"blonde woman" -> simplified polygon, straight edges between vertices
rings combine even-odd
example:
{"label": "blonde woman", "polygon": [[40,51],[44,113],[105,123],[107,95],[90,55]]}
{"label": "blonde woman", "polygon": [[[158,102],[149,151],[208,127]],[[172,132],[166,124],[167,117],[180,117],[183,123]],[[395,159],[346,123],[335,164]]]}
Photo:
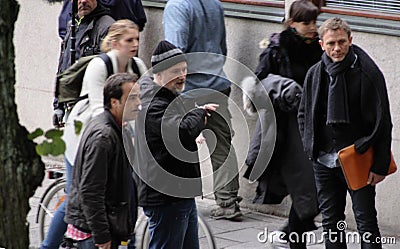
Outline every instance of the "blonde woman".
{"label": "blonde woman", "polygon": [[[67,120],[64,135],[64,139],[66,143],[66,151],[65,156],[69,163],[74,164],[77,149],[83,129],[93,116],[103,112],[103,90],[104,84],[108,75],[106,64],[102,58],[94,58],[88,65],[85,74],[81,91],[80,96],[89,96],[76,103]],[[115,22],[110,28],[108,33],[101,45],[101,50],[111,59],[112,65],[113,73],[124,73],[122,72],[134,73],[132,63],[136,63],[140,76],[148,70],[142,60],[136,57],[139,46],[139,27],[134,23],[126,18]],[[80,129],[76,124],[78,120],[82,125],[79,134],[76,134],[76,128]]]}

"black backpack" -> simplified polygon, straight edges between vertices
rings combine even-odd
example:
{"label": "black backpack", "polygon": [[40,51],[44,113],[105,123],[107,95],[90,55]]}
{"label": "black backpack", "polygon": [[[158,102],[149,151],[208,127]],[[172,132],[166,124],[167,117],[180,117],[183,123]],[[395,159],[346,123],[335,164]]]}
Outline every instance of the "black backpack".
{"label": "black backpack", "polygon": [[[78,61],[61,73],[57,75],[58,87],[58,102],[66,104],[73,105],[80,100],[84,99],[88,97],[88,95],[80,96],[82,85],[83,80],[86,69],[89,63],[92,59],[96,57],[100,57],[105,63],[107,70],[107,78],[113,73],[112,63],[110,58],[107,54],[103,53],[104,54],[87,56],[79,58]],[[135,60],[131,57],[131,63],[133,72],[137,74],[140,78],[140,72]]]}

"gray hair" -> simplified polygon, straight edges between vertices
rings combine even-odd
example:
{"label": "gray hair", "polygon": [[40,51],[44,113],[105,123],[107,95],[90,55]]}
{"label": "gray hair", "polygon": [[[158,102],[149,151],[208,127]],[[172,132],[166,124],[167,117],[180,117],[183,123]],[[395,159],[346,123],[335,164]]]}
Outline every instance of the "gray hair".
{"label": "gray hair", "polygon": [[351,34],[351,29],[348,23],[344,20],[338,17],[335,17],[328,19],[325,21],[323,23],[319,28],[318,30],[319,38],[322,40],[326,32],[330,30],[334,30],[333,31],[341,29],[345,31],[350,38]]}

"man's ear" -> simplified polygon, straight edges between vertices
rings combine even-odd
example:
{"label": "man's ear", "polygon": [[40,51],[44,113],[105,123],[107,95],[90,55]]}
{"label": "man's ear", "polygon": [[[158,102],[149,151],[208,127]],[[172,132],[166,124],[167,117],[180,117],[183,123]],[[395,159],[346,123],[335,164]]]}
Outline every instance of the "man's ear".
{"label": "man's ear", "polygon": [[320,45],[322,50],[324,51],[323,44],[323,42],[320,38],[319,43]]}
{"label": "man's ear", "polygon": [[111,108],[112,108],[118,104],[119,104],[119,100],[115,98],[111,98],[110,100]]}
{"label": "man's ear", "polygon": [[156,82],[161,83],[161,75],[159,71],[158,73],[156,73],[154,74],[154,78]]}

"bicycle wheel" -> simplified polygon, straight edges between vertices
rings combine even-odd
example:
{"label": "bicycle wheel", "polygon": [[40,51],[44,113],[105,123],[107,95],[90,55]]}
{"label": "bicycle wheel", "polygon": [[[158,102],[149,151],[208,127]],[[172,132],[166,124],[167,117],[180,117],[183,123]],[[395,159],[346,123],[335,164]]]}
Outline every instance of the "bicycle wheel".
{"label": "bicycle wheel", "polygon": [[39,203],[38,207],[37,205],[36,217],[35,222],[38,223],[39,223],[39,213],[41,209],[41,205],[39,204],[42,204],[45,198],[51,189],[55,187],[54,186],[59,184],[60,181],[67,181],[63,178],[61,178],[51,183],[46,189],[41,196]]}
{"label": "bicycle wheel", "polygon": [[39,207],[40,207],[38,216],[39,230],[40,241],[43,241],[47,233],[47,230],[49,226],[54,213],[57,209],[64,201],[66,196],[65,191],[66,183],[65,179],[56,182],[58,183],[52,186],[43,199],[42,203],[39,203]]}
{"label": "bicycle wheel", "polygon": [[[198,213],[199,240],[200,248],[203,249],[215,249],[216,245],[214,237],[209,226],[202,215]],[[143,249],[148,249],[148,247],[150,239],[150,233],[148,227],[148,222],[145,222],[143,233],[139,236],[141,237],[140,242],[140,248]]]}
{"label": "bicycle wheel", "polygon": [[204,218],[201,214],[198,214],[199,234],[199,238],[200,248],[215,249],[216,247],[216,245],[214,237],[210,228],[208,224]]}

